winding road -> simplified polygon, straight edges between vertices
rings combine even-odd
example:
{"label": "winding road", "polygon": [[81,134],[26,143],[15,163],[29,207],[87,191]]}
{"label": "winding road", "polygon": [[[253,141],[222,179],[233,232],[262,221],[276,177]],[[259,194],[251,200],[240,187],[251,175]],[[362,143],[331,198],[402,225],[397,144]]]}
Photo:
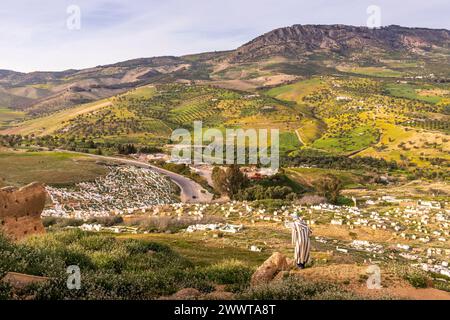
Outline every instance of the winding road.
{"label": "winding road", "polygon": [[159,173],[168,177],[176,184],[180,187],[181,191],[181,201],[185,203],[207,203],[212,201],[213,195],[206,190],[200,185],[194,181],[184,176],[161,168],[142,161],[117,157],[96,155],[58,149],[56,151],[72,153],[90,157],[95,158],[101,160],[106,160],[118,162],[125,164],[137,166],[138,167],[151,169]]}

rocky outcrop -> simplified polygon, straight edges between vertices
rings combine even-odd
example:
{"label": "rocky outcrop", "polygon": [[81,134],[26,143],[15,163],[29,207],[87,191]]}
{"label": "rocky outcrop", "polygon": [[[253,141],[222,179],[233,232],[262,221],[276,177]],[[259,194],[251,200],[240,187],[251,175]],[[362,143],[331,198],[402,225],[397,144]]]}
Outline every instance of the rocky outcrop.
{"label": "rocky outcrop", "polygon": [[289,270],[291,267],[286,257],[282,254],[276,251],[272,256],[265,261],[255,272],[252,276],[251,281],[251,286],[256,286],[262,284],[268,283],[274,279],[279,272]]}
{"label": "rocky outcrop", "polygon": [[1,280],[1,281],[10,285],[13,289],[20,290],[34,284],[40,284],[46,282],[48,282],[50,279],[46,277],[43,277],[31,275],[12,272],[8,272]]}
{"label": "rocky outcrop", "polygon": [[11,187],[0,189],[0,231],[14,240],[19,240],[29,235],[46,232],[41,220],[41,214],[44,208],[47,194],[44,186],[38,183],[34,183],[19,189]]}
{"label": "rocky outcrop", "polygon": [[436,47],[449,49],[450,43],[450,31],[445,29],[407,28],[394,25],[377,29],[370,29],[366,27],[361,27],[342,25],[295,25],[290,27],[276,29],[261,36],[244,45],[231,54],[230,61],[235,62],[243,62],[256,61],[270,57],[279,56],[294,59],[300,59],[313,52],[324,52],[335,53],[346,56],[354,52],[360,53],[364,51],[376,52],[401,51],[411,54]]}

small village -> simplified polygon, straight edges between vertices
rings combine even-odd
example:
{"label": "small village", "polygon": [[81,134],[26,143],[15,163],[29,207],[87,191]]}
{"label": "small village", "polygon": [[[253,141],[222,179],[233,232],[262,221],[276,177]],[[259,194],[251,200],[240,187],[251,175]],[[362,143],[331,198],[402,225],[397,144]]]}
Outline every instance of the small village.
{"label": "small village", "polygon": [[[170,217],[176,219],[190,218],[194,221],[199,221],[208,216],[220,217],[225,222],[203,224],[194,222],[181,232],[188,234],[199,233],[203,234],[214,233],[228,234],[229,237],[245,232],[248,226],[257,226],[262,223],[277,226],[286,233],[290,232],[292,218],[298,216],[310,225],[313,231],[313,243],[326,245],[330,250],[343,255],[359,255],[365,262],[388,261],[401,261],[431,273],[450,276],[450,251],[448,247],[450,227],[450,211],[449,204],[436,201],[401,199],[391,196],[385,196],[375,199],[355,199],[355,206],[338,206],[325,203],[308,206],[293,204],[282,206],[276,209],[270,209],[253,203],[232,201],[227,203],[190,204],[172,202],[165,192],[160,200],[150,196],[144,197],[137,188],[133,195],[132,199],[120,192],[120,188],[114,189],[116,193],[122,194],[121,203],[105,201],[102,205],[93,200],[96,210],[91,209],[87,211],[101,216],[110,213],[117,215],[132,216]],[[329,236],[314,235],[314,227],[327,226],[347,230],[350,234],[359,227],[378,232],[388,233],[396,241],[382,242],[355,239],[347,241]],[[86,231],[120,233],[147,233],[137,227],[123,226],[104,227],[99,224],[84,224],[79,228]],[[121,172],[129,175],[138,175],[150,185],[154,181],[164,184],[164,180],[159,180],[149,172],[135,169],[130,170],[122,168]],[[58,201],[70,199],[81,199],[80,194],[52,190],[52,197]],[[84,198],[88,195],[86,190],[95,191],[96,198],[89,192],[90,198],[100,199],[98,185],[105,185],[106,180],[95,184],[84,184]],[[47,210],[46,213],[72,217],[77,216],[76,208],[57,211],[57,204],[54,209]],[[266,249],[259,244],[249,246],[248,250],[259,252]],[[123,202],[131,205],[130,207],[122,206]],[[122,176],[121,181],[125,183],[126,179]],[[113,171],[115,176],[120,173]],[[163,192],[160,187],[157,192]]]}

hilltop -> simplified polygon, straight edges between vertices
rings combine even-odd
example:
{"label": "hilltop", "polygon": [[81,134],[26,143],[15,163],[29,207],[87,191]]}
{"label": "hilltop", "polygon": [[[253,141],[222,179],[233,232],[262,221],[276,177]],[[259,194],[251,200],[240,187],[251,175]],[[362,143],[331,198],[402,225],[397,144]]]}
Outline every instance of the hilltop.
{"label": "hilltop", "polygon": [[366,27],[360,27],[341,25],[294,25],[294,26],[276,29],[257,38],[244,45],[231,54],[232,60],[241,62],[258,61],[273,56],[280,56],[292,59],[303,59],[312,53],[319,52],[346,57],[370,56],[375,53],[382,53],[397,52],[406,56],[428,52],[438,49],[449,49],[450,41],[450,31],[445,29],[437,30],[421,28],[407,28],[394,25],[377,29],[370,29]]}

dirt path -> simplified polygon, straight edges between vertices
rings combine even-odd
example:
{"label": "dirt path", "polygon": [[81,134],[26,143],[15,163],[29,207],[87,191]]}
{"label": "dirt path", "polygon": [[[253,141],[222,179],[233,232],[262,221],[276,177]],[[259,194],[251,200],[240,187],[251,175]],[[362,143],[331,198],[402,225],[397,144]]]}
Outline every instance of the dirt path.
{"label": "dirt path", "polygon": [[298,129],[296,130],[295,131],[295,132],[300,143],[304,146],[306,146],[306,144],[302,139],[299,132],[298,133]]}
{"label": "dirt path", "polygon": [[368,266],[355,265],[349,264],[337,264],[335,265],[322,266],[309,268],[302,270],[291,271],[290,274],[301,278],[315,281],[320,280],[344,284],[347,289],[360,295],[372,298],[390,298],[412,300],[450,300],[450,292],[443,291],[433,288],[425,288],[421,289],[415,288],[397,275],[387,270],[381,270],[381,289],[369,289],[366,283],[368,275],[367,272]]}

